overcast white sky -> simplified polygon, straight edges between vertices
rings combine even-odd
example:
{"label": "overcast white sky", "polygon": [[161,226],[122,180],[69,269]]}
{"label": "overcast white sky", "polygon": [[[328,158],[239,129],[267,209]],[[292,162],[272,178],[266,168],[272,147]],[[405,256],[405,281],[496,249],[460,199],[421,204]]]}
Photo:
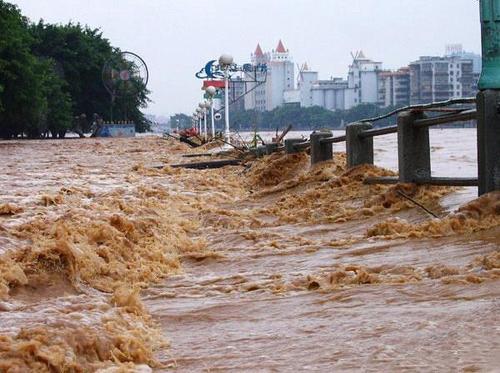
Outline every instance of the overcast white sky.
{"label": "overcast white sky", "polygon": [[264,51],[274,49],[281,38],[297,63],[307,62],[310,67],[320,72],[320,78],[346,75],[351,51],[363,50],[367,57],[384,62],[384,68],[398,68],[423,55],[442,55],[446,44],[461,43],[467,51],[480,52],[480,32],[478,0],[231,0],[10,0],[21,8],[24,15],[35,21],[41,18],[52,23],[80,22],[102,30],[104,34],[115,46],[138,53],[145,59],[150,71],[150,86],[153,102],[146,111],[160,116],[180,112],[190,113],[201,98],[201,82],[193,76],[209,59],[216,59],[221,53],[230,52],[238,63],[246,62],[259,41]]}

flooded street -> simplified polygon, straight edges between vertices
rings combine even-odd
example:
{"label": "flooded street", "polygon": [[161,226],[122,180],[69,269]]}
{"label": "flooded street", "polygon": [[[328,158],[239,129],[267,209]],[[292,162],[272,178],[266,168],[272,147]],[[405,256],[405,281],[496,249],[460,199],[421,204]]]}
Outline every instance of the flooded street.
{"label": "flooded street", "polygon": [[[155,136],[131,139],[89,139],[0,142],[0,153],[4,168],[0,180],[0,371],[102,371],[256,372],[313,371],[496,371],[500,363],[500,194],[493,193],[476,200],[477,188],[417,187],[413,185],[364,185],[364,176],[394,176],[397,165],[395,136],[383,136],[375,142],[375,165],[346,170],[343,149],[335,145],[335,159],[311,168],[308,154],[275,154],[237,166],[202,171],[172,168],[168,164],[193,161],[181,155],[200,151]],[[443,176],[476,176],[475,129],[431,130],[433,174]],[[440,216],[436,220],[397,193],[401,190]]]}

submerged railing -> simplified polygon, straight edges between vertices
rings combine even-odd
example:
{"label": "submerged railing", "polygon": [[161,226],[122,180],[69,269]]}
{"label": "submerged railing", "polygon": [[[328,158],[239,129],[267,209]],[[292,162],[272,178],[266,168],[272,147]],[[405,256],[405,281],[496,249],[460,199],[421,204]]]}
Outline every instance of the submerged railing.
{"label": "submerged railing", "polygon": [[[478,118],[477,110],[463,107],[459,108],[449,106],[459,104],[475,104],[476,98],[465,98],[424,105],[418,105],[402,108],[383,116],[372,118],[347,125],[345,135],[334,137],[330,131],[313,132],[307,142],[302,139],[286,139],[284,149],[289,154],[303,151],[310,148],[312,165],[333,159],[333,151],[332,144],[346,141],[347,167],[351,168],[363,164],[374,164],[374,158],[373,137],[396,133],[398,137],[398,161],[399,177],[389,177],[367,178],[365,182],[371,184],[411,183],[450,186],[479,186],[478,178],[442,177],[431,177],[431,156],[429,136],[429,127],[438,125],[473,120]],[[398,114],[397,125],[379,128],[373,128],[373,122]],[[480,163],[483,157],[478,157],[479,180],[487,180],[491,177],[498,178],[496,174]],[[269,154],[277,149],[273,143],[261,149],[260,154]],[[498,149],[483,149],[478,140],[478,152],[498,152]],[[430,117],[426,116],[425,112],[443,112],[446,114]],[[494,189],[498,189],[498,179],[488,182]],[[490,191],[482,189],[480,194]],[[498,122],[490,125],[499,126]]]}

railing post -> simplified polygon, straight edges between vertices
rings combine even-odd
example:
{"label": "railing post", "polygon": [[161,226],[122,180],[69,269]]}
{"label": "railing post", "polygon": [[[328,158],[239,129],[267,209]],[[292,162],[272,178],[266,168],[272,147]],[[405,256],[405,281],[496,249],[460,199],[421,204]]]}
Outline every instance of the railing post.
{"label": "railing post", "polygon": [[257,158],[263,157],[266,153],[266,147],[262,145],[258,146],[257,146],[254,151]]}
{"label": "railing post", "polygon": [[346,143],[347,163],[347,167],[350,168],[363,164],[374,164],[373,141],[373,137],[369,137],[363,138],[359,137],[359,133],[373,128],[372,124],[368,123],[351,123],[346,126]]}
{"label": "railing post", "polygon": [[298,138],[294,138],[292,139],[285,139],[285,150],[287,154],[291,154],[300,152],[300,150],[296,149],[294,145],[298,143],[302,142],[305,140]]}
{"label": "railing post", "polygon": [[500,90],[485,90],[479,92],[477,96],[477,137],[478,159],[478,191],[479,195],[500,189],[500,94]]}
{"label": "railing post", "polygon": [[321,139],[333,136],[332,135],[332,132],[328,131],[329,132],[314,132],[310,135],[311,149],[311,165],[313,165],[320,162],[329,160],[333,159],[333,151],[332,144],[328,143],[324,144],[321,143]]}
{"label": "railing post", "polygon": [[421,113],[404,112],[398,115],[398,157],[399,181],[405,183],[414,183],[418,180],[423,180],[430,179],[431,173],[429,131],[428,127],[418,128],[413,125],[414,121],[423,117]]}
{"label": "railing post", "polygon": [[278,147],[279,144],[277,143],[269,143],[265,145],[266,149],[266,154],[269,155],[276,151]]}

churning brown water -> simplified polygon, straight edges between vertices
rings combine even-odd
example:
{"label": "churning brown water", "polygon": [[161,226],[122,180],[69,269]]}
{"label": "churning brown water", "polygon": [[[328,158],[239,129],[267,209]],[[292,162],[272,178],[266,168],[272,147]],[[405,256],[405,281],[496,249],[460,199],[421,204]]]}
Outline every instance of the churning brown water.
{"label": "churning brown water", "polygon": [[[500,194],[491,194],[474,200],[469,190],[407,185],[369,186],[362,183],[365,176],[390,175],[395,172],[372,166],[345,171],[345,155],[337,153],[334,160],[310,169],[308,155],[275,154],[242,166],[200,171],[154,166],[185,161],[180,154],[195,152],[170,141],[152,137],[131,139],[79,139],[64,141],[0,142],[0,152],[4,171],[0,177],[0,371],[18,372],[47,371],[75,372],[183,371],[496,371],[500,365]],[[399,195],[402,191],[440,216],[436,220]]]}

